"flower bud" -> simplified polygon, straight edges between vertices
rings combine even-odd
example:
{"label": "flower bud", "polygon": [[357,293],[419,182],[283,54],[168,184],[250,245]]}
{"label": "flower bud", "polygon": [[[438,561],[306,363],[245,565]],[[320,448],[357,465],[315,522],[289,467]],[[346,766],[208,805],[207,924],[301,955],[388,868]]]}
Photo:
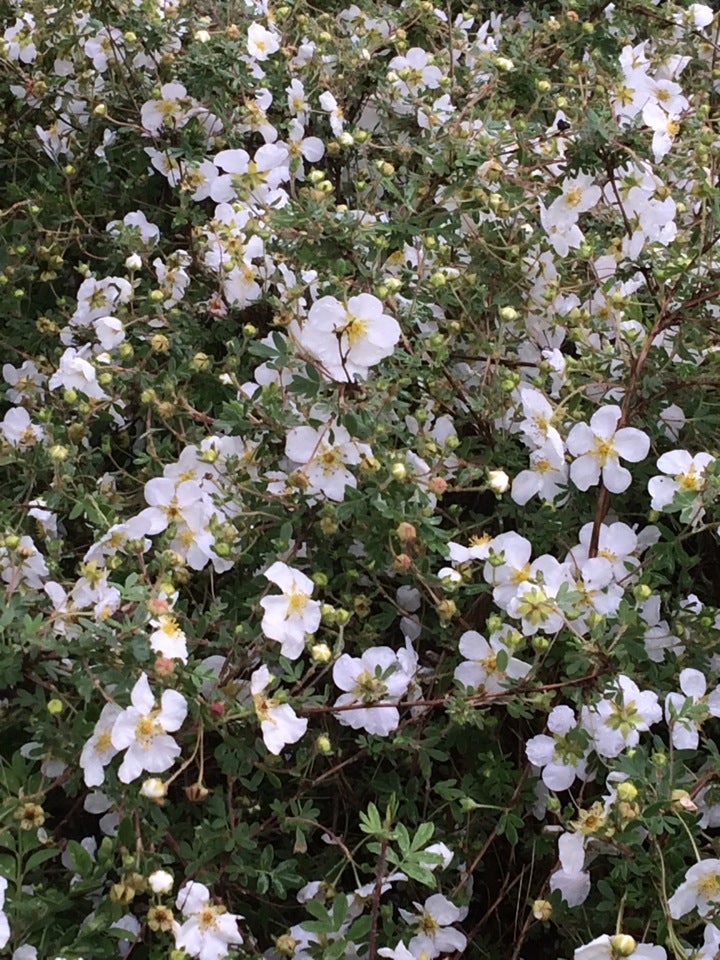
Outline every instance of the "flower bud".
{"label": "flower bud", "polygon": [[316,739],[315,744],[319,752],[325,755],[332,753],[332,747],[330,739],[327,735],[321,734]]}
{"label": "flower bud", "polygon": [[61,444],[54,444],[49,448],[48,453],[51,459],[57,462],[61,462],[67,459],[69,452],[69,448]]}
{"label": "flower bud", "polygon": [[508,490],[510,482],[507,473],[503,470],[488,470],[488,486],[497,494],[503,494]]}
{"label": "flower bud", "polygon": [[450,599],[445,599],[439,602],[436,609],[439,618],[441,622],[449,622],[454,617],[457,612],[457,608],[455,602]]}
{"label": "flower bud", "polygon": [[636,950],[637,944],[633,937],[625,934],[616,934],[610,938],[610,945],[612,950],[620,957],[628,957]]}
{"label": "flower bud", "polygon": [[548,921],[552,917],[553,911],[552,905],[548,900],[535,900],[532,906],[532,912],[535,919],[542,921]]}
{"label": "flower bud", "polygon": [[314,662],[319,663],[328,663],[332,658],[332,652],[329,646],[325,643],[319,643],[313,644],[310,650],[311,656]]}
{"label": "flower bud", "polygon": [[443,477],[432,477],[428,482],[428,491],[438,496],[442,496],[447,491],[448,483]]}
{"label": "flower bud", "polygon": [[154,777],[146,779],[142,784],[140,791],[141,795],[154,801],[159,804],[163,803],[167,793],[167,786],[161,779]]}
{"label": "flower bud", "polygon": [[403,542],[410,542],[415,540],[417,536],[417,532],[414,525],[403,520],[397,527],[396,532],[399,539]]}

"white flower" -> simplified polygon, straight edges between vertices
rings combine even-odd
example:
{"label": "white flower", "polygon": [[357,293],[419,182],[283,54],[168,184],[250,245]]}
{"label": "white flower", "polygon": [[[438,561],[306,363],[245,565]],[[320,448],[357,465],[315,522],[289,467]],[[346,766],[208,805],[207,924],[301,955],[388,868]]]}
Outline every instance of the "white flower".
{"label": "white flower", "polygon": [[566,489],[568,477],[568,469],[562,449],[558,451],[556,444],[549,440],[530,454],[530,469],[522,471],[513,478],[511,497],[514,502],[524,506],[535,494],[545,501],[553,502]]}
{"label": "white flower", "polygon": [[78,390],[89,398],[99,400],[108,399],[107,395],[98,384],[95,369],[75,348],[68,347],[62,355],[58,369],[50,378],[48,385],[51,390],[61,386],[65,388]]}
{"label": "white flower", "polygon": [[32,446],[46,436],[45,431],[40,427],[32,423],[28,411],[23,407],[12,407],[5,415],[3,420],[0,424],[0,432],[8,443],[21,449]]}
{"label": "white flower", "polygon": [[636,943],[632,937],[624,934],[618,934],[611,936],[604,934],[574,951],[574,960],[615,960],[619,956],[630,956],[635,960],[666,960],[667,956],[665,948],[651,944]]}
{"label": "white flower", "polygon": [[353,440],[345,428],[337,425],[331,428],[326,426],[318,429],[308,426],[295,427],[288,431],[285,452],[289,459],[302,466],[302,472],[307,480],[305,491],[307,495],[321,495],[337,502],[344,500],[346,487],[356,488],[357,484],[356,478],[346,465],[355,465],[361,462],[362,458],[371,454],[369,445]]}
{"label": "white flower", "polygon": [[569,706],[559,705],[552,710],[548,716],[547,725],[552,735],[540,734],[530,739],[526,745],[526,753],[530,763],[542,768],[542,781],[550,790],[559,791],[569,789],[577,778],[586,779],[586,759],[589,749],[584,739],[586,735],[579,732],[574,712]]}
{"label": "white flower", "polygon": [[134,686],[131,695],[132,706],[125,709],[116,719],[111,732],[112,745],[118,750],[127,750],[117,775],[122,783],[128,783],[140,776],[144,770],[153,773],[163,772],[169,768],[181,752],[181,748],[168,733],[178,730],[184,722],[187,712],[187,701],[183,695],[173,690],[164,690],[159,710],[155,705],[155,699],[144,672]]}
{"label": "white flower", "polygon": [[[631,575],[631,570],[639,565],[639,561],[634,554],[639,550],[637,533],[625,523],[617,522],[608,525],[601,523],[599,530],[597,548],[597,557],[602,558],[610,563],[613,578],[620,583]],[[572,560],[580,570],[589,558],[589,551],[594,525],[591,521],[581,528],[578,537],[579,544],[572,548],[568,555],[568,560]]]}
{"label": "white flower", "polygon": [[591,888],[590,875],[584,870],[585,856],[585,838],[581,832],[570,833],[565,831],[559,838],[558,842],[560,869],[554,872],[550,879],[550,890],[559,890],[563,898],[570,907],[578,906],[586,900]]}
{"label": "white flower", "polygon": [[0,875],[0,949],[3,949],[7,944],[10,938],[10,929],[7,917],[3,910],[5,899],[5,894],[8,884],[8,880],[4,877]]}
{"label": "white flower", "polygon": [[644,106],[642,113],[645,123],[653,130],[652,147],[654,157],[656,162],[660,160],[670,151],[674,138],[680,130],[679,116],[675,114],[665,112],[656,101],[650,101]]}
{"label": "white flower", "polygon": [[528,540],[513,531],[494,537],[490,545],[489,559],[484,568],[483,574],[486,581],[493,585],[493,601],[503,609],[507,609],[508,604],[517,593],[519,586],[531,578],[530,561],[532,546]]}
{"label": "white flower", "polygon": [[149,639],[151,649],[162,656],[172,659],[179,659],[184,663],[188,661],[187,639],[185,633],[180,627],[177,620],[171,614],[164,614],[150,621],[155,628]]}
{"label": "white flower", "polygon": [[691,510],[690,523],[695,524],[701,522],[704,514],[700,495],[706,484],[705,473],[708,467],[715,459],[711,454],[702,452],[693,456],[686,450],[674,450],[664,454],[657,460],[657,467],[666,475],[651,478],[648,483],[648,491],[652,497],[651,506],[653,510],[662,510],[666,507],[671,507],[676,494],[692,491],[698,493]]}
{"label": "white flower", "polygon": [[344,115],[342,110],[333,94],[329,91],[324,91],[319,98],[319,102],[322,109],[329,114],[329,119],[331,128],[334,135],[338,136],[343,132],[344,124]]}
{"label": "white flower", "polygon": [[693,3],[688,7],[686,11],[678,11],[676,18],[684,20],[696,29],[701,29],[712,24],[714,17],[714,11],[712,7],[708,5],[699,3]]}
{"label": "white flower", "polygon": [[141,120],[144,130],[153,135],[158,135],[163,126],[181,127],[187,123],[189,116],[187,108],[189,101],[186,88],[181,83],[171,82],[163,85],[160,90],[161,99],[146,101],[141,108]]}
{"label": "white flower", "polygon": [[720,906],[720,859],[710,858],[695,864],[687,870],[684,881],[670,898],[668,902],[672,919],[678,919],[694,909],[703,917],[708,916]]}
{"label": "white flower", "polygon": [[601,757],[612,758],[617,756],[627,747],[633,747],[638,744],[640,732],[649,730],[651,725],[660,721],[662,717],[662,710],[659,704],[657,694],[652,691],[640,691],[636,684],[626,676],[619,675],[611,688],[610,694],[593,706],[583,706],[581,716],[582,724],[592,737],[594,749]]}
{"label": "white flower", "polygon": [[[530,665],[513,657],[507,647],[495,636],[491,636],[490,643],[477,632],[472,630],[464,632],[459,641],[459,651],[467,659],[456,667],[453,677],[467,687],[482,690],[488,693],[497,693],[505,689],[504,679],[522,679],[531,669]],[[501,670],[497,664],[498,654],[502,654],[507,662]]]}
{"label": "white flower", "polygon": [[201,883],[189,881],[180,889],[176,901],[176,907],[187,918],[183,924],[173,923],[173,929],[177,949],[185,950],[189,956],[203,960],[220,960],[228,954],[230,945],[241,945],[243,940],[237,927],[237,920],[243,917],[225,911],[223,906],[211,904],[209,889]]}
{"label": "white flower", "polygon": [[311,598],[314,587],[313,583],[306,575],[278,560],[269,567],[264,576],[283,591],[282,595],[272,595],[259,600],[265,612],[260,626],[266,637],[280,642],[282,654],[290,659],[297,659],[303,652],[306,633],[312,634],[317,631],[321,620],[321,604]]}
{"label": "white flower", "polygon": [[357,378],[366,379],[370,368],[392,354],[401,333],[399,325],[394,318],[384,313],[382,301],[370,294],[365,293],[349,298],[346,307],[333,296],[325,296],[316,301],[311,308],[301,327],[294,324],[291,330],[303,349],[321,364],[323,369],[331,379],[343,382],[352,382]]}
{"label": "white flower", "polygon": [[79,762],[84,774],[85,784],[90,787],[99,786],[104,782],[104,767],[108,765],[118,751],[112,744],[111,735],[112,727],[122,711],[120,707],[113,703],[106,703],[95,726],[93,734],[83,747]]}
{"label": "white flower", "polygon": [[555,600],[562,585],[570,579],[567,565],[559,563],[555,558],[549,555],[542,555],[531,564],[528,577],[518,584],[515,595],[511,597],[505,607],[510,617],[521,618],[522,629],[524,636],[531,636],[539,630],[551,634],[557,633],[565,623],[565,619]]}
{"label": "white flower", "polygon": [[267,667],[263,665],[251,675],[251,691],[257,716],[261,721],[261,726],[264,742],[270,753],[278,755],[287,744],[297,742],[307,730],[308,719],[299,718],[289,704],[265,697],[264,692],[273,679]]}
{"label": "white flower", "polygon": [[620,457],[631,462],[639,462],[647,456],[650,444],[649,437],[641,431],[633,427],[616,428],[621,416],[620,407],[610,404],[595,412],[588,425],[579,423],[574,426],[567,437],[567,449],[576,458],[570,466],[570,478],[582,492],[599,483],[601,475],[605,487],[612,493],[622,493],[631,483],[631,473],[619,464]]}
{"label": "white flower", "polygon": [[403,919],[414,926],[417,932],[410,941],[409,946],[410,952],[417,958],[424,952],[428,958],[435,958],[441,954],[464,950],[467,944],[467,937],[460,931],[450,925],[462,921],[467,913],[467,909],[458,907],[441,894],[433,894],[422,904],[415,902],[416,914],[400,909]]}
{"label": "white flower", "polygon": [[280,49],[280,43],[277,34],[270,31],[258,23],[253,23],[248,27],[247,42],[247,47],[249,55],[257,60],[263,61]]}
{"label": "white flower", "polygon": [[405,651],[396,652],[385,646],[368,649],[360,658],[354,658],[347,654],[342,654],[333,666],[333,681],[344,692],[335,702],[335,707],[358,704],[358,709],[340,711],[336,715],[339,722],[355,729],[364,728],[367,732],[384,736],[396,729],[399,723],[399,712],[395,706],[371,706],[375,704],[391,704],[398,701],[406,692],[414,674],[414,668]]}
{"label": "white flower", "polygon": [[[686,668],[680,672],[679,683],[682,694],[671,692],[667,694],[665,702],[665,717],[670,729],[673,746],[677,749],[697,749],[699,741],[699,731],[703,721],[710,715],[720,717],[720,690],[718,687],[705,699],[707,685],[706,678],[700,671],[692,668]],[[694,717],[680,716],[692,709]]]}

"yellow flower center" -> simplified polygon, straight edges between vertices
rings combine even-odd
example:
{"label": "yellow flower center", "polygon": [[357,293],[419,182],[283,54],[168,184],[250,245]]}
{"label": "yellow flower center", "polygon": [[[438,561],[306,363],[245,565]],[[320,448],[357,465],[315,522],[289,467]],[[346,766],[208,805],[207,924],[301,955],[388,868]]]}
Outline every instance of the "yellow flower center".
{"label": "yellow flower center", "polygon": [[375,702],[385,696],[387,692],[387,686],[380,678],[372,674],[368,670],[364,670],[358,675],[352,692],[358,699],[365,703]]}
{"label": "yellow flower center", "polygon": [[525,582],[530,578],[530,564],[528,562],[521,567],[513,568],[510,578],[510,582],[517,584]]}
{"label": "yellow flower center", "polygon": [[615,456],[612,439],[604,439],[596,438],[593,454],[599,461],[601,466],[604,466],[609,458]]}
{"label": "yellow flower center", "polygon": [[310,598],[308,594],[294,588],[287,594],[288,606],[287,616],[294,615],[301,615],[305,609]]}
{"label": "yellow flower center", "polygon": [[582,198],[582,190],[578,187],[572,187],[565,195],[565,201],[567,205],[573,207],[578,205]]}
{"label": "yellow flower center", "polygon": [[720,878],[714,874],[701,877],[697,882],[697,892],[708,899],[717,899],[720,895]]}
{"label": "yellow flower center", "polygon": [[156,721],[156,710],[151,713],[141,716],[136,725],[135,732],[137,741],[144,750],[148,750],[154,737],[163,732],[161,725]]}
{"label": "yellow flower center", "polygon": [[346,323],[339,332],[345,335],[351,348],[360,340],[366,336],[367,326],[367,320],[355,316],[348,311]]}

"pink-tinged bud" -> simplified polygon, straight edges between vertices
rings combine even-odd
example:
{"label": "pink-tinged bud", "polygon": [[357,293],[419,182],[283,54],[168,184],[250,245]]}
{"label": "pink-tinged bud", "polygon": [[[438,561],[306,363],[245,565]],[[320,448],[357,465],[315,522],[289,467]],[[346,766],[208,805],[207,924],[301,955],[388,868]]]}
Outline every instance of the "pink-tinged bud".
{"label": "pink-tinged bud", "polygon": [[154,666],[154,670],[157,676],[164,677],[172,675],[174,671],[174,662],[172,659],[162,656],[161,656],[156,659]]}
{"label": "pink-tinged bud", "polygon": [[150,613],[157,616],[167,612],[170,608],[167,599],[158,597],[156,598],[150,598],[147,603],[147,607]]}
{"label": "pink-tinged bud", "polygon": [[436,495],[441,496],[445,493],[448,487],[447,481],[441,477],[432,477],[428,483],[428,488],[430,492]]}
{"label": "pink-tinged bud", "polygon": [[211,713],[217,716],[223,716],[225,711],[225,705],[220,701],[216,701],[211,703],[209,708]]}
{"label": "pink-tinged bud", "polygon": [[415,526],[408,522],[404,521],[398,524],[397,531],[396,531],[399,538],[402,542],[415,541],[417,534]]}

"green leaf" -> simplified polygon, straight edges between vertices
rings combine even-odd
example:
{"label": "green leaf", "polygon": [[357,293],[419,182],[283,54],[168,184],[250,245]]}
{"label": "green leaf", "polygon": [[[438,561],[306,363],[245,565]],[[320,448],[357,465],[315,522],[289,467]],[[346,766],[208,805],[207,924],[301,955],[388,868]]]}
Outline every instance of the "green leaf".
{"label": "green leaf", "polygon": [[73,870],[82,877],[84,878],[90,875],[94,868],[94,862],[89,852],[78,842],[74,840],[69,840],[67,848],[67,852],[69,856]]}
{"label": "green leaf", "polygon": [[60,851],[55,848],[46,848],[35,851],[28,859],[25,864],[25,870],[29,872],[49,860],[52,859],[58,855]]}

